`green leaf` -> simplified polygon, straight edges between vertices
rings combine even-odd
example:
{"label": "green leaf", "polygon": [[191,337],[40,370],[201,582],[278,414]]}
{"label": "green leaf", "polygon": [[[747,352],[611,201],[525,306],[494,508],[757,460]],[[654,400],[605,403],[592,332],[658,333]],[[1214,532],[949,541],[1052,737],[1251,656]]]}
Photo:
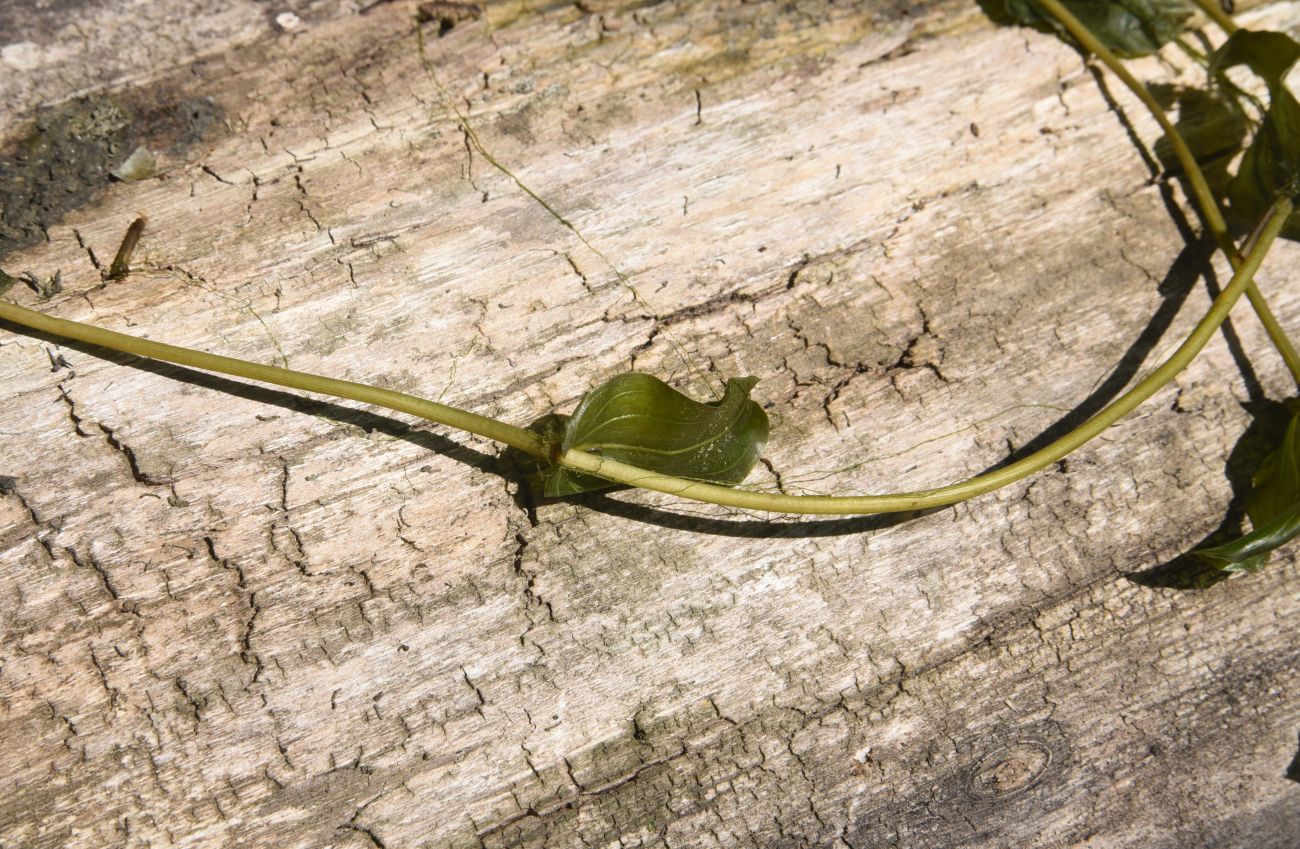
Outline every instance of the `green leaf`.
{"label": "green leaf", "polygon": [[[1246,116],[1232,92],[1152,83],[1148,89],[1166,111],[1176,107],[1177,113],[1176,128],[1205,174],[1207,180],[1220,197],[1225,194],[1228,182],[1227,165],[1241,150],[1249,128]],[[1168,137],[1162,136],[1153,148],[1165,174],[1183,175],[1183,168]]]}
{"label": "green leaf", "polygon": [[1295,502],[1300,501],[1300,412],[1290,422],[1279,447],[1264,458],[1252,479],[1252,491],[1246,502],[1247,513],[1256,526],[1266,523],[1290,508]]}
{"label": "green leaf", "polygon": [[[1300,105],[1284,82],[1287,73],[1300,59],[1300,45],[1285,34],[1267,31],[1238,30],[1211,57],[1209,67],[1212,76],[1222,80],[1229,68],[1246,65],[1267,84],[1270,97],[1268,109],[1227,190],[1233,211],[1240,219],[1252,222],[1259,219],[1279,195],[1300,195]],[[1295,212],[1288,220],[1282,235],[1300,240],[1300,212]]]}
{"label": "green leaf", "polygon": [[1300,412],[1292,418],[1280,446],[1262,461],[1253,478],[1251,492],[1246,501],[1246,508],[1253,527],[1251,532],[1230,543],[1196,551],[1197,555],[1211,565],[1229,572],[1253,572],[1265,565],[1272,551],[1300,535]]}
{"label": "green leaf", "polygon": [[1197,550],[1196,554],[1209,564],[1228,572],[1255,572],[1266,564],[1271,552],[1300,535],[1300,501],[1266,524],[1256,526],[1253,531],[1230,543],[1216,547]]}
{"label": "green leaf", "polygon": [[1241,29],[1231,35],[1210,57],[1208,71],[1210,77],[1220,77],[1231,67],[1245,65],[1268,84],[1271,94],[1282,86],[1282,82],[1288,71],[1300,58],[1300,45],[1284,33]]}
{"label": "green leaf", "polygon": [[[1090,30],[1105,46],[1120,56],[1129,58],[1153,54],[1180,33],[1191,14],[1191,8],[1182,0],[1063,0],[1062,4]],[[982,5],[995,21],[1016,23],[1055,34],[1067,41],[1073,41],[1055,18],[1032,0],[982,0]]]}
{"label": "green leaf", "polygon": [[[603,456],[663,474],[721,484],[735,484],[743,481],[756,463],[767,439],[769,426],[765,411],[749,397],[757,378],[728,379],[723,399],[710,403],[696,402],[649,374],[631,373],[616,377],[586,394],[571,417],[548,416],[531,426],[551,445],[555,460],[570,449]],[[609,481],[563,468],[554,462],[538,468],[545,497],[556,497],[613,486]]]}

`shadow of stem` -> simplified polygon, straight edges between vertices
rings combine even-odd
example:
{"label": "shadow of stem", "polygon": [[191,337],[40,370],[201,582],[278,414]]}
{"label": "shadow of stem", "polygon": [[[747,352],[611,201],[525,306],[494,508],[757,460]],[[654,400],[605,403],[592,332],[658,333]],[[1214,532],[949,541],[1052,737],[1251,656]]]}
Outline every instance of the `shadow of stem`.
{"label": "shadow of stem", "polygon": [[1284,403],[1268,400],[1258,400],[1245,405],[1252,417],[1250,425],[1237,441],[1225,464],[1225,474],[1232,489],[1232,496],[1221,524],[1187,551],[1159,565],[1126,575],[1132,581],[1144,586],[1184,590],[1204,589],[1229,578],[1230,574],[1208,564],[1195,555],[1195,550],[1224,544],[1242,535],[1245,521],[1245,500],[1252,487],[1252,479],[1262,460],[1280,443],[1292,414]]}

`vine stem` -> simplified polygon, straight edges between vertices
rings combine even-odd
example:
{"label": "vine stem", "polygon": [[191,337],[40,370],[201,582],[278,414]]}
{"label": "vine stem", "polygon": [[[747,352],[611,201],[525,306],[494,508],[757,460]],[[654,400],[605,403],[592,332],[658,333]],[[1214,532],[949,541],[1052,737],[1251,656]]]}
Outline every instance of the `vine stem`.
{"label": "vine stem", "polygon": [[352,400],[410,414],[497,441],[539,457],[547,454],[540,438],[530,431],[484,416],[429,400],[383,388],[203,352],[120,333],[75,321],[49,316],[0,299],[0,318],[38,331],[129,354],[320,394]]}
{"label": "vine stem", "polygon": [[[1187,338],[1160,366],[1081,426],[1043,448],[1005,467],[945,487],[893,494],[856,496],[803,496],[755,492],[667,476],[599,456],[571,450],[559,457],[560,465],[616,482],[703,502],[746,509],[806,515],[855,515],[911,511],[946,506],[1004,487],[1048,467],[1098,435],[1165,386],[1194,359],[1225,320],[1232,307],[1247,288],[1295,206],[1289,197],[1277,199],[1260,223],[1244,261]],[[483,436],[542,458],[548,457],[541,439],[532,432],[478,414],[390,390],[202,352],[135,337],[65,319],[53,317],[0,300],[0,318],[39,331],[135,355],[385,407]]]}
{"label": "vine stem", "polygon": [[1223,9],[1221,4],[1215,0],[1194,0],[1197,6],[1209,17],[1214,20],[1219,27],[1229,34],[1235,32],[1239,27],[1230,15]]}
{"label": "vine stem", "polygon": [[[1133,76],[1114,53],[1108,48],[1058,0],[1035,0],[1056,18],[1078,42],[1104,64],[1141,100],[1163,130],[1182,169],[1205,222],[1217,244],[1227,257],[1234,271],[1241,268],[1243,257],[1231,238],[1221,210],[1195,157],[1182,135],[1146,87]],[[1272,343],[1284,361],[1296,385],[1300,387],[1300,356],[1257,286],[1252,283],[1246,290],[1246,295]],[[1215,18],[1229,33],[1236,30],[1238,26],[1223,14],[1227,23]],[[1212,16],[1213,0],[1199,4]]]}

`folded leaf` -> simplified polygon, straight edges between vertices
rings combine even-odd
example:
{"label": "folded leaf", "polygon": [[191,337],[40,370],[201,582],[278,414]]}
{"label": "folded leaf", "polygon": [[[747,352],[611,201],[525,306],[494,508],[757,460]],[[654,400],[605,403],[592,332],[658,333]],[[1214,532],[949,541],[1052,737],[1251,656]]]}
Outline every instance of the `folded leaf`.
{"label": "folded leaf", "polygon": [[[1300,45],[1288,36],[1279,32],[1238,30],[1211,57],[1209,67],[1212,76],[1221,79],[1229,68],[1246,65],[1268,85],[1270,98],[1268,108],[1228,190],[1233,211],[1244,220],[1253,221],[1262,216],[1278,195],[1296,196],[1300,191],[1300,104],[1285,84],[1285,76],[1300,58]],[[1300,212],[1295,212],[1288,219],[1283,236],[1300,240]]]}
{"label": "folded leaf", "polygon": [[[1122,57],[1137,57],[1153,54],[1180,33],[1192,11],[1184,0],[1063,0],[1062,4],[1108,48]],[[995,19],[1007,20],[1044,31],[1053,32],[1067,41],[1072,40],[1056,19],[1032,0],[984,0],[983,4]]]}
{"label": "folded leaf", "polygon": [[1300,535],[1300,502],[1298,502],[1266,524],[1256,526],[1253,531],[1230,543],[1216,547],[1197,550],[1196,554],[1207,563],[1228,572],[1254,572],[1266,564],[1271,552]]}
{"label": "folded leaf", "polygon": [[[754,467],[768,437],[767,415],[749,396],[757,378],[729,379],[722,399],[708,404],[694,401],[651,375],[631,373],[618,376],[586,394],[571,418],[552,416],[533,425],[544,437],[562,427],[562,436],[552,452],[556,460],[566,451],[574,450],[603,456],[663,474],[721,484],[740,483]],[[544,496],[555,497],[612,486],[609,481],[568,470],[553,462],[540,468]]]}
{"label": "folded leaf", "polygon": [[1300,414],[1296,414],[1290,422],[1279,447],[1264,458],[1252,479],[1252,490],[1246,501],[1247,512],[1254,525],[1258,527],[1291,508],[1294,503],[1300,501]]}
{"label": "folded leaf", "polygon": [[1221,77],[1226,70],[1236,66],[1245,65],[1266,82],[1271,93],[1280,86],[1289,69],[1300,59],[1300,45],[1282,32],[1241,29],[1231,35],[1212,55],[1209,60],[1208,72],[1211,77]]}
{"label": "folded leaf", "polygon": [[1290,422],[1281,444],[1262,461],[1252,480],[1252,490],[1246,501],[1246,509],[1254,530],[1234,541],[1217,547],[1196,550],[1196,554],[1207,563],[1229,572],[1254,572],[1266,563],[1272,551],[1300,535],[1300,413]]}

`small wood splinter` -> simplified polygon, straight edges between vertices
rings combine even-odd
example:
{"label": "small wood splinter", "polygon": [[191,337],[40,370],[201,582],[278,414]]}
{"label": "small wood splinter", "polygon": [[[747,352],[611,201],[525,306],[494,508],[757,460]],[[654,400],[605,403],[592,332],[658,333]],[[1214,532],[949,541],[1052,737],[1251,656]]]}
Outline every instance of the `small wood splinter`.
{"label": "small wood splinter", "polygon": [[147,222],[147,217],[141,213],[129,226],[112,263],[104,277],[105,281],[115,281],[124,279],[130,274],[130,263],[138,242],[143,232]]}

